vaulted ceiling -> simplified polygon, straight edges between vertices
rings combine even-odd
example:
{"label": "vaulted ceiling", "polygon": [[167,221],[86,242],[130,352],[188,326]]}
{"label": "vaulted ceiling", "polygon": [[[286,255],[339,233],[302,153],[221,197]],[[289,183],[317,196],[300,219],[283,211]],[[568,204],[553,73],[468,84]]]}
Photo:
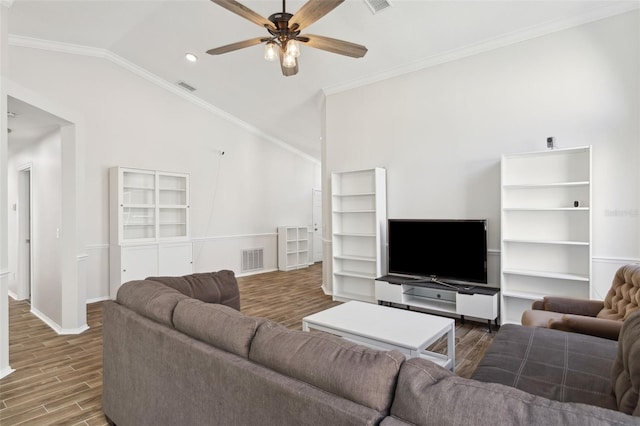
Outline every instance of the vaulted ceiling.
{"label": "vaulted ceiling", "polygon": [[[298,74],[290,77],[282,76],[279,64],[263,60],[263,45],[258,45],[217,56],[205,54],[208,49],[268,34],[264,29],[207,0],[113,0],[53,1],[16,0],[9,9],[10,44],[28,45],[36,43],[72,47],[82,46],[106,51],[173,85],[182,80],[197,89],[189,94],[239,119],[258,132],[285,143],[310,156],[320,159],[321,115],[324,95],[391,77],[450,60],[616,14],[638,7],[638,1],[557,0],[537,1],[488,1],[480,0],[460,1],[391,0],[391,7],[374,14],[364,0],[348,0],[303,31],[365,45],[369,49],[365,57],[356,59],[302,46]],[[282,2],[278,0],[239,1],[264,17],[282,11]],[[294,14],[306,1],[290,0],[286,2],[286,11]],[[187,52],[195,53],[199,59],[195,64],[184,60]]]}

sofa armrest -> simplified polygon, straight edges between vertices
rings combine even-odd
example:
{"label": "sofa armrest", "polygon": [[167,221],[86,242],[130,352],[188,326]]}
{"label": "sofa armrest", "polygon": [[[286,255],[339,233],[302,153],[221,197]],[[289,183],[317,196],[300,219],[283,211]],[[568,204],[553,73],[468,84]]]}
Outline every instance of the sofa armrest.
{"label": "sofa armrest", "polygon": [[618,340],[623,321],[596,318],[570,314],[565,314],[560,320],[549,320],[549,328],[557,329],[565,331],[574,332],[600,337],[612,340]]}
{"label": "sofa armrest", "polygon": [[534,310],[545,310],[544,305],[544,301],[540,300],[533,301],[531,309]]}
{"label": "sofa armrest", "polygon": [[596,317],[599,312],[604,308],[604,302],[600,301],[583,299],[556,297],[544,297],[542,302],[543,310],[561,313],[585,316],[592,317]]}

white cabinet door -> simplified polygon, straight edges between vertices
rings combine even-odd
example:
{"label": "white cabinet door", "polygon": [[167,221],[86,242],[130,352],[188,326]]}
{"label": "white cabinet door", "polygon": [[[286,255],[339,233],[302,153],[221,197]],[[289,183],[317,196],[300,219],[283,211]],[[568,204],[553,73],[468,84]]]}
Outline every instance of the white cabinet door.
{"label": "white cabinet door", "polygon": [[491,295],[477,294],[464,294],[458,293],[456,299],[456,309],[458,314],[490,320],[496,319],[498,315],[498,294]]}
{"label": "white cabinet door", "polygon": [[158,250],[158,276],[181,276],[191,274],[193,270],[192,265],[192,243],[181,243],[179,244],[160,244]]}
{"label": "white cabinet door", "polygon": [[155,245],[145,245],[141,246],[130,246],[122,248],[122,267],[121,284],[133,280],[142,280],[149,276],[157,275],[158,267],[158,247]]}

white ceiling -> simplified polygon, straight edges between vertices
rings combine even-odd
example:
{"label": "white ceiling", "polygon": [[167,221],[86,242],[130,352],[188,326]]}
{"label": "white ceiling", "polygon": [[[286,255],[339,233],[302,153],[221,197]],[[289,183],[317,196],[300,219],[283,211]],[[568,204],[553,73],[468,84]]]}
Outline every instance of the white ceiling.
{"label": "white ceiling", "polygon": [[68,122],[58,117],[24,102],[9,96],[8,99],[8,107],[9,115],[8,119],[9,137],[9,144],[15,144],[14,147],[32,142],[54,131],[63,125],[69,124]]}
{"label": "white ceiling", "polygon": [[[458,1],[392,0],[393,6],[374,15],[363,0],[348,0],[303,31],[365,45],[369,50],[365,58],[355,59],[303,46],[299,62],[300,71],[297,76],[283,77],[278,63],[264,61],[262,44],[218,56],[206,55],[208,49],[268,34],[265,30],[207,0],[113,0],[53,1],[16,0],[9,10],[10,41],[36,39],[106,50],[173,84],[181,79],[197,89],[193,95],[248,124],[259,132],[288,144],[313,157],[320,159],[321,115],[323,95],[425,67],[449,59],[503,45],[625,11],[640,6],[639,0],[598,0],[488,1],[480,0]],[[282,9],[281,0],[241,1],[244,5],[265,17]],[[286,12],[295,13],[306,1],[288,0]],[[185,52],[193,52],[201,58],[196,64],[184,60]]]}

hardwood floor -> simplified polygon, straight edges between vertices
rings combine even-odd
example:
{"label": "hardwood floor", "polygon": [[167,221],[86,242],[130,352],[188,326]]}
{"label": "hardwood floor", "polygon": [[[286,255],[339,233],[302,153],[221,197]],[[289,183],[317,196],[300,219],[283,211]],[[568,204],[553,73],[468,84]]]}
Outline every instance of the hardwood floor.
{"label": "hardwood floor", "polygon": [[[16,371],[0,381],[0,422],[1,426],[22,425],[76,425],[95,426],[108,424],[102,412],[101,398],[102,384],[102,302],[88,305],[87,310],[89,329],[80,335],[58,335],[30,312],[30,307],[26,302],[9,299],[10,347],[10,364]],[[303,317],[339,304],[321,291],[321,263],[306,269],[287,272],[271,272],[238,279],[241,296],[242,311],[246,314],[268,318],[292,329],[301,329],[301,321]],[[456,373],[467,378],[472,373],[493,338],[493,334],[488,334],[486,324],[469,323],[461,324],[456,320]],[[442,340],[432,345],[432,350],[440,351],[446,349],[446,342]]]}

